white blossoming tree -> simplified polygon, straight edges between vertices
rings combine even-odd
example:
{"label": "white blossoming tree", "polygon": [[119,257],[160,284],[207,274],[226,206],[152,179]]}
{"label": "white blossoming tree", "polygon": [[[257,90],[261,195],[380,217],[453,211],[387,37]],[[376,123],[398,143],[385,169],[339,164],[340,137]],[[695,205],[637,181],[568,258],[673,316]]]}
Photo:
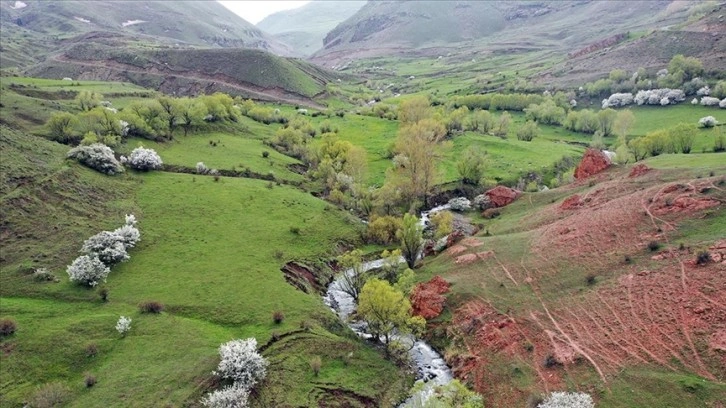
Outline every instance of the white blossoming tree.
{"label": "white blossoming tree", "polygon": [[712,116],[708,116],[700,119],[698,123],[700,127],[709,128],[714,127],[719,122]]}
{"label": "white blossoming tree", "polygon": [[146,171],[160,169],[163,163],[162,160],[155,150],[142,147],[136,147],[131,153],[124,163],[135,170]]}
{"label": "white blossoming tree", "polygon": [[267,360],[258,353],[256,348],[257,344],[256,339],[252,338],[243,340],[239,339],[230,341],[221,345],[219,349],[221,360],[215,373],[221,377],[227,379],[231,379],[237,384],[249,389],[266,376],[266,371],[268,364]]}
{"label": "white blossoming tree", "polygon": [[101,143],[95,143],[87,146],[79,146],[72,149],[67,153],[67,157],[77,160],[82,164],[105,174],[112,175],[120,173],[124,171],[122,165],[117,161],[111,148]]}
{"label": "white blossoming tree", "polygon": [[124,244],[124,239],[117,233],[109,231],[103,231],[85,240],[81,252],[87,255],[95,256],[105,264],[110,266],[130,259]]}
{"label": "white blossoming tree", "polygon": [[594,403],[591,396],[585,393],[565,392],[552,392],[545,401],[539,404],[536,408],[594,408]]}
{"label": "white blossoming tree", "polygon": [[464,197],[457,197],[452,199],[448,203],[451,210],[460,212],[468,210],[471,208],[471,201]]}
{"label": "white blossoming tree", "polygon": [[213,391],[205,396],[201,401],[202,405],[209,408],[244,408],[248,406],[249,390],[246,388],[238,384],[233,384],[233,385],[225,387],[220,390]]}
{"label": "white blossoming tree", "polygon": [[96,286],[101,281],[105,282],[106,278],[110,272],[110,269],[100,260],[95,256],[82,255],[74,260],[72,264],[67,267],[67,272],[71,281],[77,282],[89,286]]}

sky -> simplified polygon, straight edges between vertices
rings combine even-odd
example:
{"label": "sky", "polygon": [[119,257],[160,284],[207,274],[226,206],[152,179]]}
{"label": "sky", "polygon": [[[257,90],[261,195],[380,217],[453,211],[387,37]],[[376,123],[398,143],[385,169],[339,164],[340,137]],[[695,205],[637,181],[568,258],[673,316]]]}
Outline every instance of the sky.
{"label": "sky", "polygon": [[258,1],[220,1],[218,2],[252,24],[256,24],[269,15],[279,11],[297,8],[311,2],[309,1],[280,1],[276,0]]}

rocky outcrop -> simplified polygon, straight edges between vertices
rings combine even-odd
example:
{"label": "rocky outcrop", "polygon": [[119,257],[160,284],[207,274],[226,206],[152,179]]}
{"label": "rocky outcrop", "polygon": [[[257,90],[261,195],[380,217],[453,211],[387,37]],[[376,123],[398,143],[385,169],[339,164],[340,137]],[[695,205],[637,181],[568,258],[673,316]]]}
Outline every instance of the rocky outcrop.
{"label": "rocky outcrop", "polygon": [[489,190],[485,194],[488,199],[490,203],[490,207],[495,208],[503,207],[510,204],[518,198],[521,193],[519,191],[503,186],[498,186],[494,188]]}
{"label": "rocky outcrop", "polygon": [[413,309],[413,314],[427,319],[431,319],[439,316],[443,309],[445,298],[443,295],[449,291],[449,283],[437,275],[428,282],[420,283],[413,288],[410,298]]}
{"label": "rocky outcrop", "polygon": [[632,168],[630,173],[628,177],[633,178],[639,177],[645,174],[652,169],[647,166],[647,165],[641,163],[641,164],[636,165]]}
{"label": "rocky outcrop", "polygon": [[598,150],[594,149],[588,149],[580,163],[575,170],[574,177],[578,180],[584,179],[601,172],[608,168],[611,164],[610,159],[605,154]]}

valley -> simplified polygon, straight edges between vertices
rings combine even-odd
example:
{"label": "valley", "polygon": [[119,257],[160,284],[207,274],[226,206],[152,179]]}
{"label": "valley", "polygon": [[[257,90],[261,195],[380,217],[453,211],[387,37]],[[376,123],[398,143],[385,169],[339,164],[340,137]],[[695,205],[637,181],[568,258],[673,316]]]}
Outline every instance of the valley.
{"label": "valley", "polygon": [[[123,2],[27,2],[2,2],[0,96],[0,407],[176,406],[193,407],[722,407],[726,397],[726,79],[722,3],[650,1],[621,6],[602,2],[351,2],[340,8],[322,0],[271,15],[255,26],[215,2],[148,2],[143,13]],[[225,354],[245,338],[255,345],[225,364]],[[84,256],[98,267],[81,266]]]}

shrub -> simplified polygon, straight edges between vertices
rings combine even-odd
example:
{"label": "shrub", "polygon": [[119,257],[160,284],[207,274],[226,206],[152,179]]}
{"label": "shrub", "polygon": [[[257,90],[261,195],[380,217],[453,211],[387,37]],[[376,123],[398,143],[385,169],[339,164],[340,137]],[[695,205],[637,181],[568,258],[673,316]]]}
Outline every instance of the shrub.
{"label": "shrub", "polygon": [[197,174],[203,175],[208,173],[210,171],[209,170],[206,165],[202,162],[198,162],[196,165],[196,170]]}
{"label": "shrub", "polygon": [[133,225],[127,225],[122,226],[111,232],[115,235],[119,242],[123,244],[126,249],[133,248],[140,240],[140,233],[138,229]]}
{"label": "shrub", "polygon": [[256,350],[257,340],[253,338],[249,338],[244,340],[239,339],[230,341],[221,345],[219,349],[221,360],[215,373],[225,379],[230,379],[247,388],[253,387],[257,382],[265,377],[268,363]]}
{"label": "shrub", "polygon": [[684,100],[685,100],[685,94],[683,90],[677,89],[661,88],[663,89],[641,90],[635,95],[634,100],[638,105],[662,105],[675,104]]}
{"label": "shrub", "polygon": [[322,363],[321,357],[319,356],[315,356],[310,359],[310,360],[309,364],[311,369],[316,377],[318,376],[321,369]]}
{"label": "shrub", "polygon": [[156,170],[161,168],[163,163],[162,160],[155,150],[142,147],[138,147],[133,150],[129,156],[123,163],[126,164],[130,167],[136,170],[143,171]]}
{"label": "shrub", "polygon": [[489,197],[484,194],[480,194],[475,197],[473,202],[475,206],[475,207],[481,210],[485,210],[491,207],[492,205],[491,201],[490,201]]}
{"label": "shrub", "polygon": [[464,197],[457,197],[449,200],[448,204],[451,210],[462,212],[471,209],[471,201]]}
{"label": "shrub", "polygon": [[31,398],[28,404],[30,407],[37,408],[49,408],[61,406],[67,401],[70,395],[70,392],[66,386],[60,383],[50,383],[38,387]]}
{"label": "shrub", "polygon": [[100,289],[98,293],[101,300],[104,303],[108,301],[108,296],[109,290],[106,288],[104,287]]}
{"label": "shrub", "polygon": [[81,164],[105,174],[112,175],[123,172],[122,164],[117,161],[111,148],[105,145],[99,143],[95,143],[88,146],[80,146],[73,148],[67,153],[67,157],[79,161]]}
{"label": "shrub", "polygon": [[232,384],[234,385],[227,386],[219,390],[214,391],[206,395],[201,401],[202,405],[209,408],[244,408],[248,406],[249,390],[245,387],[239,384]]}
{"label": "shrub", "polygon": [[541,403],[536,408],[594,408],[594,403],[591,396],[589,394],[581,393],[557,392],[553,392]]}
{"label": "shrub", "polygon": [[697,253],[696,262],[699,265],[703,265],[709,263],[712,259],[710,254],[708,251],[702,250],[704,251],[700,251]]}
{"label": "shrub", "polygon": [[657,251],[660,247],[660,243],[656,241],[650,241],[647,246],[648,249],[652,252],[653,252]]}
{"label": "shrub", "polygon": [[124,316],[120,316],[119,320],[118,320],[116,325],[116,329],[123,337],[130,331],[132,319]]}
{"label": "shrub", "polygon": [[544,364],[543,362],[544,367],[549,368],[550,368],[557,366],[562,364],[556,359],[555,355],[550,354],[545,359]]}
{"label": "shrub", "polygon": [[5,337],[14,334],[17,329],[17,325],[15,321],[13,319],[7,318],[0,321],[0,337]]}
{"label": "shrub", "polygon": [[87,388],[93,387],[97,382],[97,381],[96,377],[90,374],[88,374],[85,376],[84,383]]}
{"label": "shrub", "polygon": [[718,98],[711,97],[707,96],[703,96],[700,101],[701,106],[715,106],[719,105],[720,101]]}
{"label": "shrub", "polygon": [[93,287],[97,285],[99,281],[105,281],[111,270],[96,256],[82,255],[75,259],[72,264],[68,266],[66,271],[69,276],[70,280],[76,282]]}
{"label": "shrub", "polygon": [[299,235],[301,231],[299,227],[295,226],[291,226],[289,229],[290,232],[295,235]]}
{"label": "shrub", "polygon": [[281,311],[275,311],[273,314],[273,320],[275,324],[279,324],[282,323],[285,317],[283,312]]}
{"label": "shrub", "polygon": [[596,276],[591,274],[586,277],[586,281],[587,285],[594,285],[596,282]]}
{"label": "shrub", "polygon": [[719,134],[715,136],[714,141],[714,149],[713,147],[714,152],[721,152],[726,151],[726,138],[723,134]]}
{"label": "shrub", "polygon": [[32,277],[34,281],[39,282],[58,282],[58,278],[52,273],[45,268],[39,268],[33,271]]}
{"label": "shrub", "polygon": [[88,345],[87,345],[84,351],[85,351],[86,356],[90,358],[95,357],[98,353],[98,347],[96,344],[92,343]]}
{"label": "shrub", "polygon": [[698,123],[700,127],[706,128],[710,128],[715,126],[719,123],[718,122],[713,116],[708,116],[701,118]]}
{"label": "shrub", "polygon": [[139,304],[139,309],[141,313],[149,313],[158,314],[162,312],[165,306],[161,303],[156,301],[146,301]]}
{"label": "shrub", "polygon": [[268,151],[263,151],[262,153],[262,157],[264,158],[268,158],[270,154],[270,152]]}

